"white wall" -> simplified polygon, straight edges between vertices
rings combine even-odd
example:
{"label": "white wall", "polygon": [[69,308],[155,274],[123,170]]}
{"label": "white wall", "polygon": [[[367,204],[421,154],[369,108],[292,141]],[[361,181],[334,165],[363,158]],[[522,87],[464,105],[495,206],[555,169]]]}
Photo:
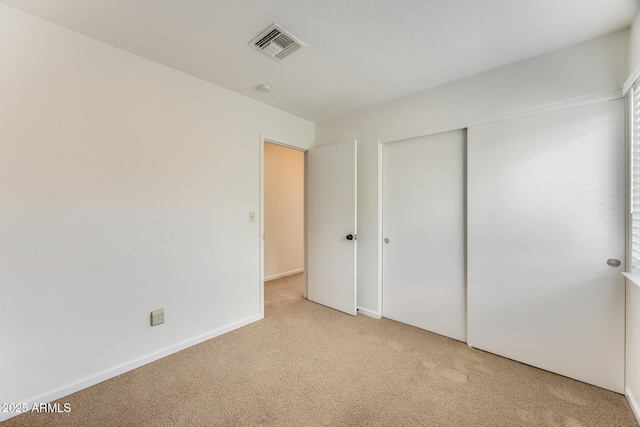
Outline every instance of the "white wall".
{"label": "white wall", "polygon": [[640,71],[640,13],[638,13],[634,19],[630,29],[629,49],[628,70],[629,75],[635,71],[638,72]]}
{"label": "white wall", "polygon": [[316,124],[316,145],[320,146],[354,139],[358,139],[358,213],[358,306],[374,312],[378,310],[378,243],[377,186],[378,156],[377,139],[401,134],[412,135],[434,133],[494,120],[504,115],[561,102],[599,95],[610,95],[621,88],[628,74],[627,63],[629,30],[625,30],[598,39],[490,71],[377,106]]}
{"label": "white wall", "polygon": [[275,279],[292,273],[301,271],[304,267],[304,152],[265,142],[264,153],[264,229],[265,233],[264,250],[264,270],[265,280]]}
{"label": "white wall", "polygon": [[[260,132],[265,132],[279,141],[306,149],[314,144],[314,124],[192,77],[0,5],[0,274],[0,379],[0,402],[33,402],[60,396],[191,343],[260,318],[259,221],[248,223],[248,211],[259,212],[259,183]],[[164,307],[167,323],[153,328],[149,327],[149,311]]]}

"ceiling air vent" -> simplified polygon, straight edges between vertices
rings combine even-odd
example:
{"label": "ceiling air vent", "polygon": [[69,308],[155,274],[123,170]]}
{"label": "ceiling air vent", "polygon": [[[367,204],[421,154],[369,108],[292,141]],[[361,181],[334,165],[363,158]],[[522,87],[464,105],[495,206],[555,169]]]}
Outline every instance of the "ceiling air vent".
{"label": "ceiling air vent", "polygon": [[279,61],[283,58],[296,50],[300,47],[306,47],[306,45],[278,25],[274,23],[249,43],[251,46],[277,61]]}

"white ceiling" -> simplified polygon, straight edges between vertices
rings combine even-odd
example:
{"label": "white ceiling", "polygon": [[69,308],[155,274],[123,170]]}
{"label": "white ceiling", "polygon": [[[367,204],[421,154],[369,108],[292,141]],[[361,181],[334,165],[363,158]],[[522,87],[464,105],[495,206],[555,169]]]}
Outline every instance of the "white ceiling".
{"label": "white ceiling", "polygon": [[[638,8],[638,0],[235,0],[0,0],[6,4],[109,44],[192,75],[315,122],[426,89],[524,59],[562,48],[628,27]],[[309,46],[295,52],[279,63],[253,49],[247,43],[275,21]],[[273,91],[264,94],[255,88],[262,83],[270,84]]]}

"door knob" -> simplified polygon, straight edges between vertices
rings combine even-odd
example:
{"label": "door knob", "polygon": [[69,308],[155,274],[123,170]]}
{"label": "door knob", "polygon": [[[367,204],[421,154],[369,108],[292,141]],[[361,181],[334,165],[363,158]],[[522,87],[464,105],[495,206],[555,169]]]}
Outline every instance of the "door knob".
{"label": "door knob", "polygon": [[616,259],[608,259],[606,264],[612,267],[618,267],[621,265],[621,261]]}
{"label": "door knob", "polygon": [[384,243],[388,244],[389,242],[389,238],[385,238],[384,241]]}
{"label": "door knob", "polygon": [[355,235],[350,234],[346,236],[346,239],[351,241],[352,240],[358,239],[357,238],[357,236]]}

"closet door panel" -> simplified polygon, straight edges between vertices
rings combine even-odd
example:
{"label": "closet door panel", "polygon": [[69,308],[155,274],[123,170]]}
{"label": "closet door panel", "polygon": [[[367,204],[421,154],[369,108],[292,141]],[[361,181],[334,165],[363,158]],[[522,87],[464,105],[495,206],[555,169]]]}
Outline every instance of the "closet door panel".
{"label": "closet door panel", "polygon": [[466,339],[465,295],[464,282],[464,158],[465,132],[461,130],[390,143],[383,145],[383,237],[387,243],[383,243],[383,316],[462,341]]}
{"label": "closet door panel", "polygon": [[621,99],[473,127],[468,129],[468,247],[468,343],[472,346],[617,392],[624,392],[624,279],[621,274],[625,265],[625,166],[624,105]]}

